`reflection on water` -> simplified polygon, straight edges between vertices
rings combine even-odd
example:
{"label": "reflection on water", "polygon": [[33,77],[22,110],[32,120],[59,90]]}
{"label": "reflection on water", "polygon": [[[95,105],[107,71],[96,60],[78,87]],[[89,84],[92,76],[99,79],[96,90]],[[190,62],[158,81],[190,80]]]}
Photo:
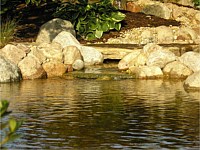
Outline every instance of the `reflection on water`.
{"label": "reflection on water", "polygon": [[13,143],[9,144],[7,148],[26,149],[80,149],[159,149],[163,148],[174,149],[199,149],[199,93],[186,93],[183,89],[182,82],[178,82],[155,80],[139,80],[108,81],[86,80],[75,80],[53,79],[44,80],[24,81],[20,83],[6,84],[0,84],[0,93],[1,99],[8,99],[11,103],[10,109],[14,112],[11,114],[19,118],[27,118],[19,132],[23,134],[23,137]]}

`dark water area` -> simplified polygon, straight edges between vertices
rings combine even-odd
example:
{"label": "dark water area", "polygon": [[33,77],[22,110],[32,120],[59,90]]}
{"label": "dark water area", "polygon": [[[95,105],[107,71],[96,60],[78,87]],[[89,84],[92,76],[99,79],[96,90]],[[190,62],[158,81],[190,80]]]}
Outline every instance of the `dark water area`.
{"label": "dark water area", "polygon": [[188,93],[184,91],[181,81],[144,80],[110,80],[106,81],[94,80],[75,80],[53,79],[44,80],[24,81],[18,83],[4,84],[0,84],[0,95],[1,99],[6,99],[10,101],[10,105],[9,109],[12,110],[11,116],[25,119],[24,125],[17,132],[22,134],[22,137],[12,143],[6,145],[8,149],[65,149],[123,149],[127,150],[134,149],[191,149],[198,150],[200,145],[199,116],[200,111],[199,108],[199,92],[193,93]]}

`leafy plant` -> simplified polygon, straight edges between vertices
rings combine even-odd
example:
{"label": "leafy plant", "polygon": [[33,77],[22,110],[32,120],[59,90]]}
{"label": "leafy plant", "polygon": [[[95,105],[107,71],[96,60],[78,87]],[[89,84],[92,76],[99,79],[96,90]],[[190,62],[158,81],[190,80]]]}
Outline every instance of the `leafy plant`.
{"label": "leafy plant", "polygon": [[[17,121],[13,118],[10,118],[8,122],[4,123],[1,122],[1,131],[5,131],[5,135],[4,139],[2,136],[0,143],[0,148],[4,148],[2,147],[7,143],[15,140],[21,136],[18,134],[16,134],[16,132],[19,128],[22,125],[23,121]],[[0,114],[1,120],[2,122],[2,117],[3,117],[9,114],[10,112],[7,111],[9,104],[10,103],[6,100],[1,100],[0,103]],[[7,130],[6,131],[6,126],[9,129]]]}
{"label": "leafy plant", "polygon": [[15,33],[15,29],[17,25],[17,21],[13,19],[12,20],[8,19],[7,18],[5,22],[1,22],[0,27],[1,30],[0,35],[0,48],[6,45],[13,37]]}
{"label": "leafy plant", "polygon": [[61,5],[54,14],[55,17],[60,17],[60,18],[68,20],[72,22],[78,35],[84,39],[87,40],[92,40],[96,38],[101,38],[104,32],[108,32],[110,30],[115,29],[119,31],[121,28],[121,21],[125,18],[125,14],[121,13],[117,8],[113,6],[110,0],[100,0],[99,2],[89,3],[88,0],[78,0],[78,2],[76,3],[66,2],[61,4]]}
{"label": "leafy plant", "polygon": [[200,0],[193,0],[194,5],[199,8],[200,8]]}

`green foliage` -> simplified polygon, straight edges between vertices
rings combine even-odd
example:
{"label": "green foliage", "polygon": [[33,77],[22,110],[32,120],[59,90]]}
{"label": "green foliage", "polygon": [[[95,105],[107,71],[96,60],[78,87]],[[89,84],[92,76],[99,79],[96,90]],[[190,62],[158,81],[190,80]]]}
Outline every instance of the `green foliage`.
{"label": "green foliage", "polygon": [[15,29],[17,25],[17,21],[13,20],[15,19],[9,20],[11,19],[7,19],[3,22],[1,22],[0,27],[1,30],[0,35],[0,48],[4,46],[9,42],[10,42],[10,41],[13,37],[15,33]]}
{"label": "green foliage", "polygon": [[200,7],[200,0],[193,0],[193,2],[196,7]]}
{"label": "green foliage", "polygon": [[33,4],[37,6],[43,1],[44,2],[46,2],[46,0],[25,0],[26,4]]}
{"label": "green foliage", "polygon": [[16,16],[16,13],[19,13],[18,10],[19,12],[18,8],[19,10],[18,6],[21,5],[25,5],[25,8],[28,8],[30,6],[35,6],[39,7],[41,5],[45,3],[57,2],[59,3],[61,1],[57,0],[47,0],[49,1],[45,0],[1,0],[1,4],[0,5],[1,5],[0,14],[3,15],[1,14],[8,16],[10,16],[10,14],[15,14]]}
{"label": "green foliage", "polygon": [[113,29],[120,30],[121,26],[121,21],[125,18],[125,14],[122,13],[118,11],[118,9],[113,6],[110,0],[100,0],[100,2],[90,3],[86,0],[78,0],[78,3],[74,3],[66,2],[61,5],[54,14],[55,17],[60,17],[60,18],[68,20],[72,22],[78,35],[87,40],[92,40],[96,38],[101,38],[104,32],[106,32]]}
{"label": "green foliage", "polygon": [[[16,121],[15,119],[11,118],[8,122],[4,123],[1,122],[1,131],[4,131],[5,133],[5,137],[1,136],[2,137],[0,143],[0,148],[4,148],[3,147],[6,143],[11,142],[15,140],[21,136],[18,134],[16,134],[16,132],[20,127],[22,125],[23,121]],[[1,118],[5,116],[10,112],[7,111],[9,104],[10,103],[6,100],[1,100],[0,103],[0,116]],[[8,128],[8,130],[5,129]]]}

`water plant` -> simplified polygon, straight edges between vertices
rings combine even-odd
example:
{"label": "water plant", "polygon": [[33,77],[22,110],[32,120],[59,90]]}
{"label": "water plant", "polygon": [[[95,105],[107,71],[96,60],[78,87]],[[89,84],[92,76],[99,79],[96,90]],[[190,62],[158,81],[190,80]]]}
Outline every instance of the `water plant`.
{"label": "water plant", "polygon": [[20,134],[18,134],[15,132],[19,129],[23,122],[22,120],[20,121],[15,120],[17,119],[11,118],[10,118],[8,122],[2,122],[3,119],[1,119],[10,113],[12,112],[8,112],[8,110],[9,102],[6,100],[1,100],[0,103],[0,113],[1,121],[0,119],[1,127],[1,133],[2,135],[4,133],[3,137],[1,134],[0,147],[0,148],[4,148],[3,147],[6,143],[11,142],[15,140],[20,137]]}
{"label": "water plant", "polygon": [[125,18],[125,14],[121,13],[117,8],[113,6],[111,0],[101,0],[97,2],[91,3],[88,2],[88,0],[77,0],[79,1],[74,3],[70,2],[65,2],[60,5],[61,6],[57,8],[57,10],[54,14],[55,17],[57,17],[68,20],[72,22],[77,32],[77,35],[86,40],[92,40],[97,38],[101,38],[104,32],[115,29],[119,31],[121,28],[121,21]]}

